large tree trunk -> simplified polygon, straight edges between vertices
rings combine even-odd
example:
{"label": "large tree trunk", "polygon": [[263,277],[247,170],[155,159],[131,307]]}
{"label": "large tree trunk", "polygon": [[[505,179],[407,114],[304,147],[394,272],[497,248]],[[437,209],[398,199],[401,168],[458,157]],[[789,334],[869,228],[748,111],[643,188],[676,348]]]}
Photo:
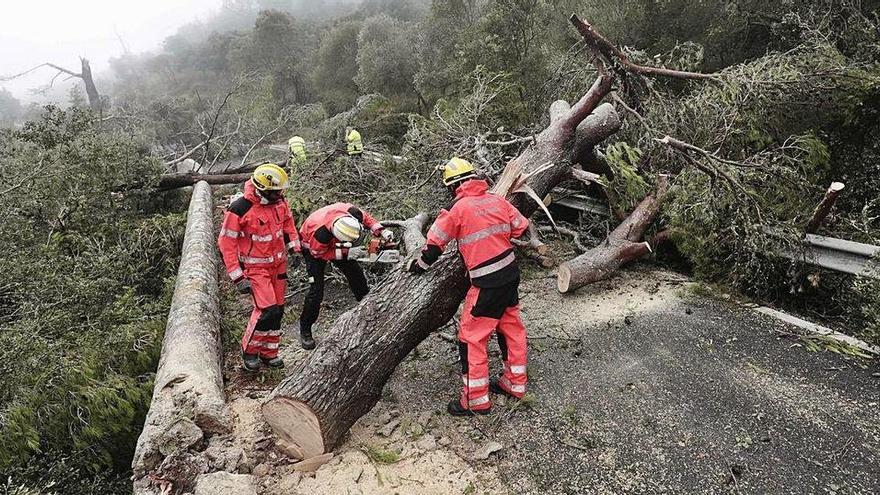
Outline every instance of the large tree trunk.
{"label": "large tree trunk", "polygon": [[177,455],[186,455],[191,443],[180,441],[181,431],[199,441],[203,433],[226,433],[230,426],[226,405],[221,370],[221,360],[219,292],[217,275],[218,261],[212,211],[213,207],[211,188],[206,182],[198,182],[194,188],[187,216],[187,224],[181,259],[155,380],[152,400],[143,430],[138,440],[132,465],[137,493],[145,493],[150,481],[143,478]]}
{"label": "large tree trunk", "polygon": [[[304,459],[316,456],[333,449],[356,420],[369,411],[380,398],[382,389],[393,371],[406,355],[432,332],[447,323],[456,312],[469,285],[461,259],[453,252],[449,252],[426,274],[417,276],[399,271],[391,275],[354,308],[343,315],[332,325],[316,351],[276,387],[263,406],[263,414],[278,438],[278,446],[293,457]],[[527,177],[526,183],[541,198],[569,174],[576,129],[592,112],[597,118],[589,120],[596,125],[617,117],[612,105],[598,105],[611,88],[611,78],[603,73],[584,97],[571,108],[565,102],[554,104],[550,124],[520,156],[510,162],[502,179]],[[524,195],[517,195],[512,200],[527,217],[539,206]],[[618,130],[616,126],[604,126],[584,130],[585,135],[595,135],[597,142]],[[498,180],[509,186],[512,181]],[[507,193],[504,188],[496,193]]]}
{"label": "large tree trunk", "polygon": [[559,291],[565,293],[573,291],[585,285],[610,277],[618,268],[651,252],[651,243],[640,241],[648,226],[652,223],[658,214],[668,186],[667,176],[658,177],[657,192],[645,198],[638,206],[616,229],[610,233],[604,242],[572,260],[560,265],[558,272],[557,285]]}

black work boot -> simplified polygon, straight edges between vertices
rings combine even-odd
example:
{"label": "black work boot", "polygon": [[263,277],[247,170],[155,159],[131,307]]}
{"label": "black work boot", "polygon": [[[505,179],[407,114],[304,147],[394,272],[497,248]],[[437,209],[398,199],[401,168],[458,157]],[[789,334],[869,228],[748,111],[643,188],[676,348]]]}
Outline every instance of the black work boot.
{"label": "black work boot", "polygon": [[250,371],[256,371],[260,369],[261,362],[259,356],[255,354],[249,354],[242,352],[243,366],[245,370]]}
{"label": "black work boot", "polygon": [[300,331],[300,341],[303,349],[308,350],[313,350],[316,346],[315,342],[312,336],[311,326],[306,327],[301,324]]}
{"label": "black work boot", "polygon": [[492,393],[501,394],[511,398],[520,399],[509,392],[502,388],[499,383],[499,379],[496,377],[490,378],[490,383],[489,388]]}
{"label": "black work boot", "polygon": [[450,415],[460,417],[473,416],[476,414],[483,415],[490,414],[491,408],[480,410],[475,410],[467,409],[461,406],[460,400],[454,400],[450,401],[447,407],[447,411]]}
{"label": "black work boot", "polygon": [[276,357],[271,359],[265,358],[261,356],[260,358],[261,362],[270,368],[284,368],[284,361],[280,357]]}

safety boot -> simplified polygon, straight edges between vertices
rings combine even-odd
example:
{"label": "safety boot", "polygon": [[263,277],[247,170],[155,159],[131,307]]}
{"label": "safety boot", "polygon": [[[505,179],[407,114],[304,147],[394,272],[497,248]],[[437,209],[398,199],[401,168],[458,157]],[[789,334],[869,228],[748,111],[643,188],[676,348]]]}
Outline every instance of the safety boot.
{"label": "safety boot", "polygon": [[450,415],[459,417],[472,416],[476,414],[483,415],[489,414],[491,412],[491,408],[484,409],[480,410],[473,410],[465,408],[461,405],[460,400],[456,400],[450,401],[447,407],[447,411]]}
{"label": "safety boot", "polygon": [[496,376],[490,379],[490,383],[489,388],[492,393],[505,395],[505,396],[516,399],[520,399],[501,387],[499,380]]}
{"label": "safety boot", "polygon": [[316,345],[314,340],[312,336],[311,328],[310,326],[306,327],[301,324],[300,331],[300,340],[302,348],[306,350],[310,350],[315,349]]}
{"label": "safety boot", "polygon": [[265,358],[261,356],[260,359],[267,367],[272,368],[284,368],[284,361],[280,357],[270,358],[272,359]]}
{"label": "safety boot", "polygon": [[248,371],[256,371],[260,369],[261,362],[259,356],[255,354],[249,354],[242,352],[242,356],[243,364],[244,369]]}

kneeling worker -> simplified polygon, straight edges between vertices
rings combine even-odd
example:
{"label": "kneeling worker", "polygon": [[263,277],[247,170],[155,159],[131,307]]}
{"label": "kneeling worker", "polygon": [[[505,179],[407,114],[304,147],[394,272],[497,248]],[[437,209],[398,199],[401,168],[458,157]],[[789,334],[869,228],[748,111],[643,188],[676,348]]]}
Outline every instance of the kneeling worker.
{"label": "kneeling worker", "polygon": [[252,371],[260,368],[261,362],[270,367],[283,367],[284,363],[278,355],[287,281],[287,266],[288,256],[300,252],[300,241],[288,204],[284,198],[284,191],[288,186],[288,176],[282,168],[274,164],[265,164],[256,168],[250,180],[245,185],[244,194],[230,204],[225,214],[219,236],[218,243],[228,275],[242,294],[252,294],[254,308],[242,338],[241,344],[244,367]]}
{"label": "kneeling worker", "polygon": [[317,320],[324,295],[325,271],[326,266],[329,261],[343,273],[356,300],[360,301],[369,291],[366,278],[362,269],[356,260],[367,255],[367,248],[357,244],[362,240],[363,226],[368,227],[374,236],[381,236],[384,241],[393,240],[393,232],[385,228],[368,213],[348,203],[336,203],[321,208],[307,217],[300,229],[300,234],[305,262],[310,284],[300,319],[300,335],[302,347],[308,350],[315,349],[315,342],[312,335],[312,326]]}
{"label": "kneeling worker", "polygon": [[[522,399],[525,392],[527,355],[526,331],[520,319],[518,289],[520,274],[510,239],[519,237],[528,229],[529,221],[506,199],[488,192],[488,182],[478,179],[473,166],[463,159],[453,158],[443,168],[443,183],[456,198],[450,210],[442,210],[428,233],[427,243],[419,257],[408,262],[406,270],[418,274],[422,273],[440,257],[448,243],[455,239],[472,283],[464,301],[458,338],[464,386],[460,399],[449,402],[447,410],[453,416],[469,416],[475,413],[486,414],[491,410],[490,391]],[[487,344],[496,329],[504,363],[502,376],[489,380]]]}

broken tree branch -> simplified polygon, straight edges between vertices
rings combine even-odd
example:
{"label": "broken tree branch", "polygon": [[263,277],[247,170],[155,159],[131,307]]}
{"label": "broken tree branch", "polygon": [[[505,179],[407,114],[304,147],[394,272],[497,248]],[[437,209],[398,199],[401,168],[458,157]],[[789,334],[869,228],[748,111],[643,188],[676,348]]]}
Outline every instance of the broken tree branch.
{"label": "broken tree branch", "polygon": [[832,209],[840,193],[846,186],[840,182],[833,182],[826,191],[825,195],[814,211],[810,220],[805,228],[805,232],[809,234],[815,233],[819,228]]}
{"label": "broken tree branch", "polygon": [[610,277],[618,268],[651,252],[652,248],[650,243],[641,241],[645,231],[657,216],[668,189],[668,176],[660,175],[657,181],[657,189],[655,193],[646,197],[628,217],[613,231],[608,236],[604,242],[574,259],[559,266],[557,287],[560,293],[571,292],[585,285]]}
{"label": "broken tree branch", "polygon": [[607,39],[587,22],[580,19],[577,15],[573,14],[569,19],[592,50],[601,55],[611,64],[618,63],[627,71],[635,74],[666,77],[678,79],[685,79],[708,80],[719,82],[721,81],[716,75],[637,65],[631,61],[625,53]]}

